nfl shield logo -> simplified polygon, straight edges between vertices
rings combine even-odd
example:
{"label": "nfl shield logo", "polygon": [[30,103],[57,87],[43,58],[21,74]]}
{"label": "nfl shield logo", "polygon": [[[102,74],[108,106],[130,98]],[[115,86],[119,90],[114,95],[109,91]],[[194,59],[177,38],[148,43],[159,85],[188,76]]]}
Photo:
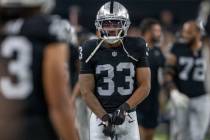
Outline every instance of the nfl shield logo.
{"label": "nfl shield logo", "polygon": [[115,52],[112,52],[112,56],[115,57],[117,56],[117,52],[113,51]]}

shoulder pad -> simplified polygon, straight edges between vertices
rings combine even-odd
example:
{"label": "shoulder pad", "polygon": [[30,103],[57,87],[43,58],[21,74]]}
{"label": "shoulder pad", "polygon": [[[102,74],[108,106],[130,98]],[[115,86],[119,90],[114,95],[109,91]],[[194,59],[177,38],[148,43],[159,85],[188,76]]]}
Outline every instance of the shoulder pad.
{"label": "shoulder pad", "polygon": [[146,43],[144,39],[140,37],[125,37],[125,43],[135,47],[139,47],[146,46]]}
{"label": "shoulder pad", "polygon": [[80,61],[81,59],[85,59],[86,60],[90,55],[96,47],[98,44],[99,40],[97,39],[94,39],[86,41],[83,45],[79,47],[80,55],[79,59],[80,57]]}
{"label": "shoulder pad", "polygon": [[129,52],[141,52],[146,50],[147,52],[149,48],[148,49],[147,44],[143,38],[137,37],[126,37],[124,43],[126,44],[124,44],[127,50],[128,48]]}
{"label": "shoulder pad", "polygon": [[172,49],[179,49],[185,47],[187,47],[187,44],[182,42],[176,42],[172,45]]}
{"label": "shoulder pad", "polygon": [[176,55],[178,55],[180,51],[180,48],[182,51],[183,48],[187,48],[187,45],[185,43],[181,42],[175,42],[172,46],[171,51],[170,49],[171,53],[172,53]]}
{"label": "shoulder pad", "polygon": [[63,20],[58,16],[54,16],[40,15],[41,16],[36,16],[29,19],[25,20],[21,31],[21,34],[26,36],[35,38],[49,42],[65,42],[69,40],[70,36],[70,26],[67,21]]}
{"label": "shoulder pad", "polygon": [[129,54],[131,56],[137,60],[139,60],[144,57],[144,58],[148,56],[149,54],[148,52],[149,48],[148,48],[144,39],[139,37],[126,37],[124,41],[124,44],[125,48]]}

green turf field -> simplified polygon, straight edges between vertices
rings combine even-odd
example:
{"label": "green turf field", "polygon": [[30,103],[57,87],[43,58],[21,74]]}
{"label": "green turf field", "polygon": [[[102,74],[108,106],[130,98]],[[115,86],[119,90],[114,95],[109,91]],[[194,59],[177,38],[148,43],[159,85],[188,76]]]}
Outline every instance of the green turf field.
{"label": "green turf field", "polygon": [[[166,132],[167,132],[167,128],[168,126],[164,124],[161,124],[157,129],[156,131],[155,138],[154,140],[169,140],[168,136]],[[210,129],[209,129],[205,140],[210,140]]]}
{"label": "green turf field", "polygon": [[167,140],[167,136],[163,134],[159,133],[157,133],[155,137],[155,140]]}
{"label": "green turf field", "polygon": [[[167,135],[163,133],[159,132],[157,132],[154,140],[168,140]],[[206,139],[204,140],[210,140],[210,135],[208,134]]]}

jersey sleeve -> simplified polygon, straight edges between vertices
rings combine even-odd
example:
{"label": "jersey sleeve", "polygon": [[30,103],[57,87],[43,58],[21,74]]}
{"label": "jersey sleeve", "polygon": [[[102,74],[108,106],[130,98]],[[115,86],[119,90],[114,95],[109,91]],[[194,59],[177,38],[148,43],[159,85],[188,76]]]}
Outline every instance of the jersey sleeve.
{"label": "jersey sleeve", "polygon": [[35,38],[44,42],[48,43],[67,42],[70,40],[71,34],[70,29],[70,25],[68,22],[68,21],[62,19],[58,16],[36,16],[38,17],[34,17],[26,21],[23,26],[21,33],[26,36],[33,38]]}
{"label": "jersey sleeve", "polygon": [[76,61],[80,60],[79,59],[79,52],[77,47],[71,44],[70,45],[70,50],[71,60]]}
{"label": "jersey sleeve", "polygon": [[141,40],[139,39],[137,43],[139,44],[137,44],[138,48],[138,52],[137,50],[138,53],[137,58],[138,62],[137,60],[137,67],[149,67],[149,62],[148,58],[149,52],[148,53],[149,48],[147,47],[146,43],[142,38]]}
{"label": "jersey sleeve", "polygon": [[92,48],[91,50],[91,48],[95,46],[90,46],[90,43],[87,43],[83,44],[83,45],[79,47],[79,52],[80,68],[80,74],[93,74],[95,70],[94,68],[94,64],[93,59],[90,59],[90,61],[86,62],[87,58],[90,56]]}

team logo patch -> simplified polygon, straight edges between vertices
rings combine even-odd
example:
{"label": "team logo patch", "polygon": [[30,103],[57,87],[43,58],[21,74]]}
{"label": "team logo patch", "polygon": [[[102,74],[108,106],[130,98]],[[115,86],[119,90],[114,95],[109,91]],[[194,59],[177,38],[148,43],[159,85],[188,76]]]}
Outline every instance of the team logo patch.
{"label": "team logo patch", "polygon": [[112,56],[115,57],[118,55],[116,51],[114,51],[113,53],[112,51]]}

